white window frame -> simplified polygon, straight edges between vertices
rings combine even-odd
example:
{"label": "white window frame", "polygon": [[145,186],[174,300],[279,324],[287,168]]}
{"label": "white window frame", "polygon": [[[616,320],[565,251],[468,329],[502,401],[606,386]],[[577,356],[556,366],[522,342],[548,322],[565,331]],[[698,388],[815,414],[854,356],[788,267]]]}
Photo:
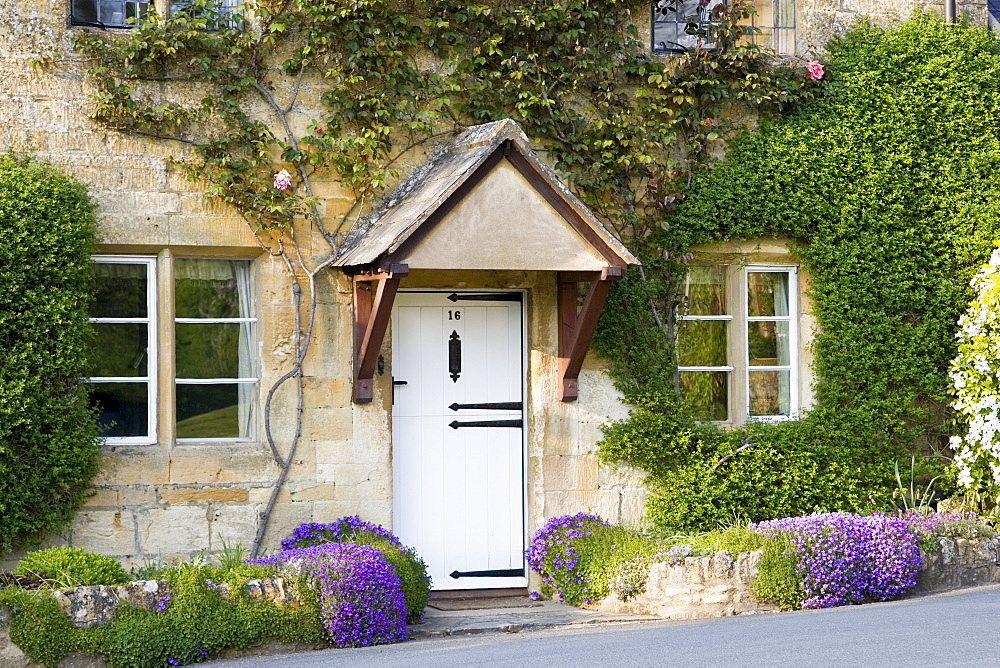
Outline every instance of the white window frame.
{"label": "white window frame", "polygon": [[147,436],[114,436],[104,437],[105,443],[113,445],[149,445],[157,442],[158,372],[159,358],[157,328],[157,305],[156,256],[140,255],[94,255],[94,263],[146,265],[146,302],[147,314],[145,318],[113,318],[105,317],[89,318],[92,324],[147,324],[147,377],[137,377],[94,376],[89,378],[88,382],[131,383],[145,382],[147,386]]}
{"label": "white window frame", "polygon": [[[658,9],[662,0],[652,0],[650,4],[651,28],[651,49],[654,53],[669,54],[678,54],[688,52],[692,47],[697,48],[698,37],[687,35],[682,42],[675,42],[671,47],[662,39],[658,45],[656,37],[664,33],[657,30],[657,26],[675,25],[674,31],[679,35],[690,18],[704,31],[709,31],[712,24],[711,13],[716,6],[728,4],[728,0],[714,0],[698,13],[690,17],[677,16],[675,20],[657,20]],[[771,8],[772,24],[783,23],[783,25],[764,25],[759,23],[761,15],[753,14],[746,24],[770,32],[770,44],[763,44],[767,48],[774,48],[777,54],[788,55],[793,54],[795,50],[796,14],[796,0],[770,0]],[[702,38],[700,48],[713,49],[715,44],[707,36]],[[761,40],[761,35],[754,34],[749,36],[751,42],[756,43]],[[790,48],[783,49],[777,48],[787,40]],[[784,17],[786,8],[791,13],[791,17]]]}
{"label": "white window frame", "polygon": [[[252,298],[247,306],[252,315],[248,317],[230,318],[173,318],[174,326],[178,324],[242,324],[246,323],[251,325],[251,335],[248,343],[251,353],[255,349],[258,319],[255,314],[254,303]],[[176,357],[175,366],[174,386],[181,385],[214,385],[253,384],[257,386],[259,393],[260,375],[259,361],[254,355],[253,364],[256,373],[255,377],[239,378],[180,378],[176,376]],[[256,440],[257,419],[252,419],[249,424],[248,434],[244,437],[199,437],[175,438],[176,443],[251,442]],[[208,260],[244,262],[252,269],[252,263],[248,260],[237,258],[199,257],[174,257],[173,262],[180,260]],[[171,304],[171,313],[175,312],[176,304]],[[251,409],[256,417],[256,403]],[[176,356],[176,349],[169,353]],[[174,420],[175,426],[177,421],[175,413]]]}
{"label": "white window frame", "polygon": [[[744,324],[742,328],[742,372],[744,376],[744,390],[745,402],[743,414],[747,421],[781,421],[797,419],[799,411],[798,382],[799,351],[798,336],[798,267],[794,265],[745,265],[740,268],[740,277],[741,295],[739,296]],[[789,370],[789,415],[750,415],[750,371]],[[750,366],[749,327],[750,322],[788,322],[789,365]],[[788,316],[750,316],[748,304],[748,285],[750,273],[784,273],[788,275]]]}
{"label": "white window frame", "polygon": [[[751,421],[774,422],[798,419],[800,410],[799,381],[800,376],[799,333],[798,264],[745,264],[738,261],[709,261],[699,264],[727,266],[725,307],[728,313],[717,315],[678,315],[678,321],[723,321],[731,323],[727,330],[727,366],[678,366],[678,371],[727,372],[727,420],[712,421],[721,424],[740,424]],[[789,371],[789,415],[750,415],[750,371]],[[750,322],[788,322],[789,365],[750,366],[749,335]],[[750,273],[784,273],[788,275],[788,316],[749,316],[748,283]],[[734,396],[738,386],[742,391],[742,403]]]}

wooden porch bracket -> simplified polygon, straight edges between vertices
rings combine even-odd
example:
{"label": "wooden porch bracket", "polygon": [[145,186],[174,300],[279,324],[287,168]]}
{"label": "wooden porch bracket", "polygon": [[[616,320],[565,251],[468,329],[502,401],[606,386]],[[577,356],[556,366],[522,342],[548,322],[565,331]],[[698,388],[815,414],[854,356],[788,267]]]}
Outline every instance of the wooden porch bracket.
{"label": "wooden porch bracket", "polygon": [[[578,398],[578,377],[598,320],[612,282],[624,275],[625,267],[610,266],[599,272],[559,272],[558,277],[558,308],[560,324],[558,338],[559,360],[559,400],[572,401]],[[578,310],[578,286],[582,281],[589,284],[582,306]]]}
{"label": "wooden porch bracket", "polygon": [[354,372],[352,398],[354,403],[367,403],[373,400],[373,378],[379,353],[390,319],[395,296],[398,290],[400,280],[408,275],[408,266],[404,264],[395,264],[373,271],[353,275],[354,309]]}

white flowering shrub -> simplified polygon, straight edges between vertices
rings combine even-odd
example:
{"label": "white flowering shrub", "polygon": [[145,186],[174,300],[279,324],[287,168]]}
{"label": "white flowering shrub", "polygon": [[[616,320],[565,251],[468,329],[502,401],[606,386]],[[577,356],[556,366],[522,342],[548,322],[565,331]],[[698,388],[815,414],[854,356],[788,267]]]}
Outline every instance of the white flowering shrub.
{"label": "white flowering shrub", "polygon": [[953,397],[952,406],[968,426],[965,436],[952,436],[950,445],[956,452],[955,463],[957,467],[959,485],[973,491],[985,489],[995,493],[1000,487],[1000,247],[993,252],[988,264],[981,269],[970,283],[977,293],[966,314],[958,320],[958,354],[952,362],[949,373]]}

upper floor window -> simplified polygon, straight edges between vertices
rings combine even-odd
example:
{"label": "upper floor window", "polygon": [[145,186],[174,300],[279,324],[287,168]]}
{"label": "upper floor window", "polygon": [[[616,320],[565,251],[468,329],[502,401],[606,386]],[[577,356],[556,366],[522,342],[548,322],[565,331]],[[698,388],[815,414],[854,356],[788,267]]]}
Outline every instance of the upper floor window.
{"label": "upper floor window", "polygon": [[[71,0],[71,25],[110,28],[127,28],[144,19],[152,4],[152,0]],[[207,20],[209,27],[217,27],[223,22],[231,24],[238,8],[245,0],[170,0],[169,9],[171,15],[183,12],[196,16],[203,16]]]}
{"label": "upper floor window", "polygon": [[185,13],[189,16],[205,19],[208,29],[216,29],[222,26],[235,27],[239,15],[237,8],[247,0],[170,0],[170,15],[174,16],[181,12]]}
{"label": "upper floor window", "polygon": [[746,419],[786,419],[794,417],[799,409],[798,386],[798,292],[796,267],[784,265],[705,264],[691,266],[686,281],[686,309],[679,319],[677,337],[681,397],[688,410],[701,420],[741,422]]}
{"label": "upper floor window", "polygon": [[[96,297],[91,307],[91,320],[97,332],[90,393],[108,442],[122,444],[155,443],[159,414],[167,414],[176,440],[247,440],[254,436],[258,375],[254,347],[256,319],[251,311],[250,266],[248,261],[205,259],[177,259],[134,256],[100,256],[96,258]],[[169,263],[172,291],[157,285],[157,264]],[[161,397],[162,384],[157,378],[173,385],[173,396]]]}
{"label": "upper floor window", "polygon": [[138,21],[144,18],[151,4],[151,0],[72,0],[71,19],[71,25],[103,27],[129,27]]}
{"label": "upper floor window", "polygon": [[[709,36],[711,24],[725,4],[726,0],[656,0],[652,5],[652,48],[654,52],[675,53],[683,52],[699,47],[712,48]],[[795,13],[795,0],[751,0],[755,13],[742,22],[757,29],[748,39],[781,54],[794,53]]]}

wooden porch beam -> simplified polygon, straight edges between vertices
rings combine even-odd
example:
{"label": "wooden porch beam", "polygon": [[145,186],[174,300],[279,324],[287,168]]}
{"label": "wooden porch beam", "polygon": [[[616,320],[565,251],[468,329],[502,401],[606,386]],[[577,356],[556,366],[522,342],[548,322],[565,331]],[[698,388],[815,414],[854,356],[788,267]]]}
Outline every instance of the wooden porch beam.
{"label": "wooden porch beam", "polygon": [[[618,267],[608,267],[600,272],[563,272],[558,275],[559,346],[559,400],[572,401],[578,398],[578,377],[612,282],[620,278],[624,271]],[[578,312],[577,304],[578,286],[579,282],[587,282],[589,286],[582,306]]]}
{"label": "wooden porch beam", "polygon": [[408,267],[404,265],[393,265],[386,271],[355,274],[354,279],[354,372],[352,398],[355,403],[367,403],[373,399],[373,379],[379,351],[382,345],[391,315],[394,300],[401,279],[408,275]]}

